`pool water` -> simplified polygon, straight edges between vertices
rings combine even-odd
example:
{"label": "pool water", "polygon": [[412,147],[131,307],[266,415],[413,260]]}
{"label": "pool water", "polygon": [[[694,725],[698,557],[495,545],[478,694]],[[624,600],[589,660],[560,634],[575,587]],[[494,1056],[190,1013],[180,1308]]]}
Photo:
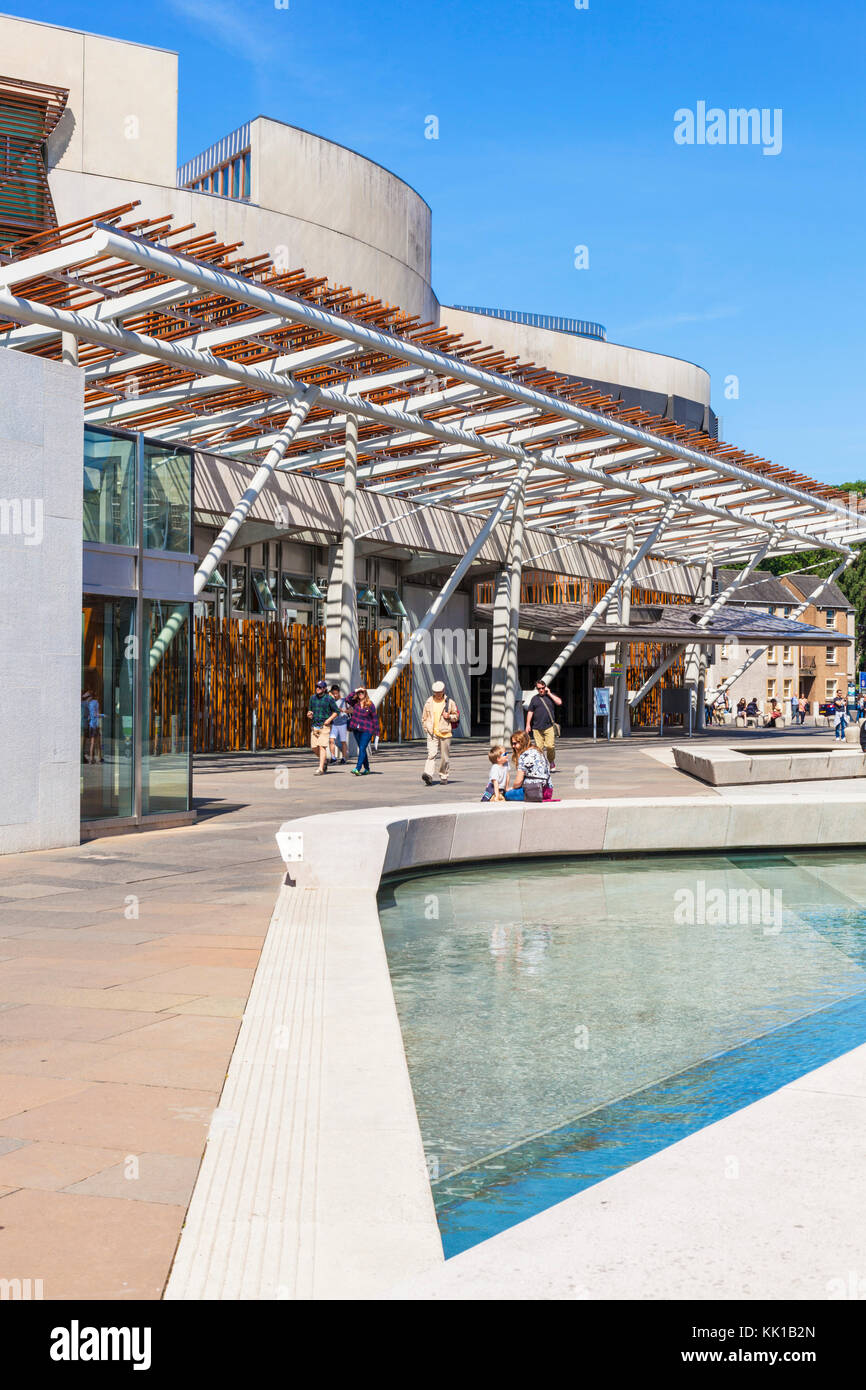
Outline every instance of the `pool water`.
{"label": "pool water", "polygon": [[809,852],[797,854],[534,860],[429,872],[384,884],[379,897],[380,916],[445,1253],[450,1256],[647,1156],[866,1041],[866,853]]}

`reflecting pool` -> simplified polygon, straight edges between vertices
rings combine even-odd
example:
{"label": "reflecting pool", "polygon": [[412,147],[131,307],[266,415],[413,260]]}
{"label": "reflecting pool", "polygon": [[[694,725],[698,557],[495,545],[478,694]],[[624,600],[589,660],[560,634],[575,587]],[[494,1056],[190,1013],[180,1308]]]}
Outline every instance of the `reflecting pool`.
{"label": "reflecting pool", "polygon": [[532,860],[426,873],[384,884],[378,899],[381,922],[446,1256],[457,1253],[741,1107],[866,1040],[866,853],[817,852],[797,854]]}

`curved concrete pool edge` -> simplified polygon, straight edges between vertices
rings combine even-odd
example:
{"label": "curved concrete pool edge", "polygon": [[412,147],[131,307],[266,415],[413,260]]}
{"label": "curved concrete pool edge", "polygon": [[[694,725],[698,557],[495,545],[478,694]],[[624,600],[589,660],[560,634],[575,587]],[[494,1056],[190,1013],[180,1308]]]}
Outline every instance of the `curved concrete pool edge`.
{"label": "curved concrete pool edge", "polygon": [[[611,798],[536,805],[460,803],[350,810],[285,822],[276,838],[288,866],[259,963],[166,1291],[168,1299],[378,1299],[401,1287],[431,1297],[452,1283],[443,1256],[375,899],[382,876],[432,865],[526,855],[755,850],[858,846],[866,843],[866,799],[799,796],[796,817],[771,814],[792,802],[782,793],[758,798]],[[476,1295],[471,1280],[449,1296],[490,1298],[480,1275]],[[639,1185],[646,1166],[682,1147],[677,1144],[627,1171]],[[534,1246],[540,1288],[546,1286],[544,1243]],[[620,1174],[559,1206],[566,1208],[624,1176]],[[476,1248],[481,1263],[488,1248],[512,1235],[508,1231]],[[688,1297],[715,1296],[712,1288],[702,1294],[693,1270]],[[740,1120],[753,1106],[710,1127],[714,1132]],[[597,1288],[591,1297],[630,1296]],[[522,1233],[549,1212],[512,1229]]]}

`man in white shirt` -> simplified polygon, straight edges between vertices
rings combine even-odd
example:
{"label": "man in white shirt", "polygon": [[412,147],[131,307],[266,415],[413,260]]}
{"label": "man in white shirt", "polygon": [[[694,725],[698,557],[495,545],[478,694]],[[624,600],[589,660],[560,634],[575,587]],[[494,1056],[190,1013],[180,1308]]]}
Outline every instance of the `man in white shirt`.
{"label": "man in white shirt", "polygon": [[430,696],[424,706],[422,713],[422,726],[427,737],[427,758],[421,780],[428,786],[433,784],[435,774],[438,770],[440,784],[447,784],[450,761],[450,745],[454,727],[459,720],[459,713],[454,702],[446,697],[444,681],[433,682]]}

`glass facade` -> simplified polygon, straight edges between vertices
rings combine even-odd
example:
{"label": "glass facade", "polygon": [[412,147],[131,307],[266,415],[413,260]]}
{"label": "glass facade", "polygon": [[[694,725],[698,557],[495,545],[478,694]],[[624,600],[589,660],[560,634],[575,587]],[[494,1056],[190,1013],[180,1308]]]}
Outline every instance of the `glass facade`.
{"label": "glass facade", "polygon": [[115,435],[86,426],[84,437],[83,533],[85,542],[131,547],[137,545],[137,444],[134,438]]}
{"label": "glass facade", "polygon": [[192,456],[185,450],[176,450],[145,440],[143,444],[144,466],[144,542],[144,549],[190,553],[191,543],[192,505]]}
{"label": "glass facade", "polygon": [[191,554],[193,461],[191,452],[137,436],[87,427],[83,452],[85,590],[82,609],[81,816],[84,822],[109,820],[138,822],[150,816],[189,812],[191,805],[191,597],[194,560]]}
{"label": "glass facade", "polygon": [[109,598],[84,594],[82,613],[81,808],[82,820],[133,816],[135,796],[134,764],[135,684],[138,663],[135,636],[137,602],[131,598]]}
{"label": "glass facade", "polygon": [[142,760],[142,815],[187,811],[190,805],[190,605],[145,599],[143,623],[145,642]]}

